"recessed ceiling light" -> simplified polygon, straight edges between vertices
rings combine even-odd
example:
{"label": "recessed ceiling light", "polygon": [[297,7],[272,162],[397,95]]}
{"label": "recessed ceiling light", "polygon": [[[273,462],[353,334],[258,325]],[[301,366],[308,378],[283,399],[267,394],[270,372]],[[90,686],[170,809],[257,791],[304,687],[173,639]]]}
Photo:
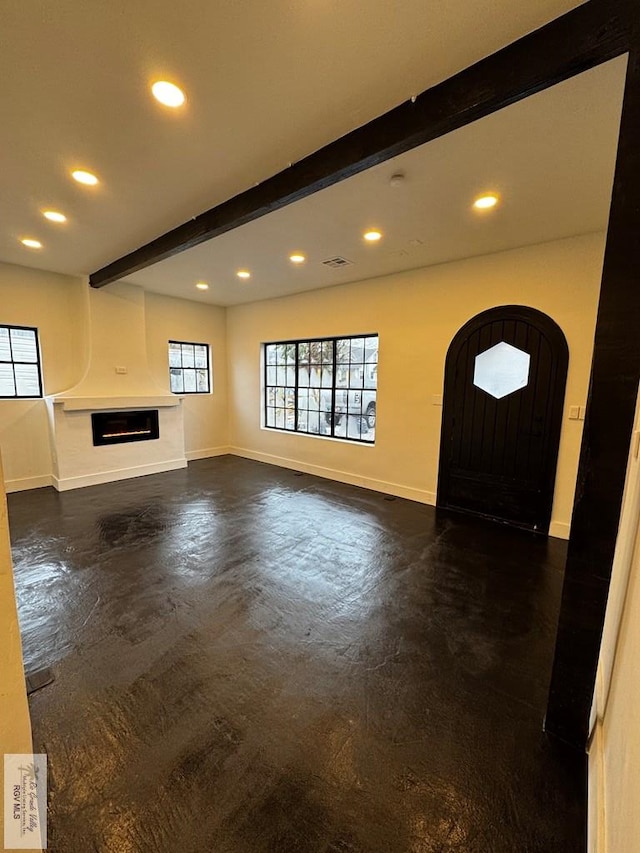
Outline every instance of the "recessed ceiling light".
{"label": "recessed ceiling light", "polygon": [[250,278],[251,274],[249,271],[245,270],[240,270],[236,273],[237,277],[238,277],[242,279],[246,279]]}
{"label": "recessed ceiling light", "polygon": [[99,182],[98,178],[93,174],[85,170],[74,170],[72,173],[72,177],[78,182],[86,185],[93,186],[97,185]]}
{"label": "recessed ceiling light", "polygon": [[179,87],[167,81],[158,81],[153,84],[151,88],[153,96],[161,103],[166,106],[173,108],[181,107],[185,100],[185,95]]}
{"label": "recessed ceiling light", "polygon": [[67,217],[63,214],[59,212],[50,210],[42,211],[45,218],[53,222],[59,223],[63,223],[67,221]]}
{"label": "recessed ceiling light", "polygon": [[381,239],[382,233],[375,229],[371,229],[364,233],[364,239],[369,242],[375,242]]}
{"label": "recessed ceiling light", "polygon": [[294,253],[289,256],[289,260],[295,264],[300,264],[304,263],[306,259],[305,255],[298,253]]}
{"label": "recessed ceiling light", "polygon": [[209,285],[207,283],[203,282],[199,282],[195,285],[197,289],[202,290],[207,290],[209,289]]}
{"label": "recessed ceiling light", "polygon": [[500,197],[494,193],[488,193],[480,196],[475,200],[473,205],[476,210],[487,210],[497,206]]}
{"label": "recessed ceiling light", "polygon": [[28,238],[21,238],[21,242],[24,246],[35,249],[39,249],[42,248],[42,243],[36,239]]}

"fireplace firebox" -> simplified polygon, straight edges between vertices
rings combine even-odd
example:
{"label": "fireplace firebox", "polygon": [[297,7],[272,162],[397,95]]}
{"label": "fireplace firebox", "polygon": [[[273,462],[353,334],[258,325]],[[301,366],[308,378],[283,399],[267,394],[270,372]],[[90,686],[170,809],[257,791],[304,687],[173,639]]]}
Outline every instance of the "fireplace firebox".
{"label": "fireplace firebox", "polygon": [[157,439],[159,438],[159,415],[158,410],[140,410],[142,411],[95,412],[91,414],[93,439],[94,446],[98,446]]}

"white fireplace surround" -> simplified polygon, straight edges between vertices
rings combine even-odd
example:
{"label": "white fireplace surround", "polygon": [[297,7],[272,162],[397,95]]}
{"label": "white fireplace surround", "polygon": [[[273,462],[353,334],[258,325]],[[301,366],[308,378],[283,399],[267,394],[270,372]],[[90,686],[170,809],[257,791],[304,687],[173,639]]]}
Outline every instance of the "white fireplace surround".
{"label": "white fireplace surround", "polygon": [[[47,398],[53,455],[53,485],[58,491],[62,491],[182,468],[186,466],[182,404],[182,398],[170,394],[146,396],[107,397],[77,397],[69,395]],[[90,413],[97,411],[119,411],[157,409],[159,413],[159,439],[94,447]]]}
{"label": "white fireplace surround", "polygon": [[[149,370],[146,347],[145,303],[143,290],[133,285],[120,283],[100,290],[87,287],[85,291],[87,358],[85,373],[77,385],[63,392],[46,398],[49,421],[53,474],[52,483],[58,492],[177,469],[186,467],[182,398],[169,392],[167,363],[167,387],[159,386]],[[91,417],[92,412],[139,410],[159,410],[159,439],[94,446]]]}

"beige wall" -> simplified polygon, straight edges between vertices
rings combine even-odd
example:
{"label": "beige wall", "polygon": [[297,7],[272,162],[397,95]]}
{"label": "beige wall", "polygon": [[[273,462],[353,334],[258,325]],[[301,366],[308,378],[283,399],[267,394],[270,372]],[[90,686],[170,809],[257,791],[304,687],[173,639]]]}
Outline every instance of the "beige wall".
{"label": "beige wall", "polygon": [[[55,274],[12,265],[0,264],[0,323],[33,326],[39,330],[45,394],[53,395],[72,389],[81,391],[90,361],[92,366],[90,380],[91,392],[117,396],[150,390],[150,380],[168,392],[168,364],[167,343],[170,338],[210,343],[213,355],[214,391],[211,395],[186,398],[183,405],[187,459],[225,451],[227,443],[227,411],[225,321],[224,309],[193,302],[148,294],[138,287],[118,284],[101,291],[90,290],[85,279]],[[44,401],[0,400],[0,446],[4,459],[7,491],[51,484],[52,467],[47,410]],[[128,372],[124,377],[115,373],[115,365],[125,366]]]}
{"label": "beige wall", "polygon": [[638,804],[640,800],[640,718],[638,662],[640,656],[640,536],[637,536],[623,615],[615,648],[615,661],[606,703],[600,709],[589,758],[590,780],[589,810],[590,814],[590,853],[636,853],[640,848],[640,822],[638,818]]}
{"label": "beige wall", "polygon": [[[81,279],[12,265],[0,264],[0,323],[38,327],[42,359],[44,388],[45,394],[56,394],[75,384],[83,374],[86,352],[86,338],[83,320],[84,310],[83,283]],[[26,401],[0,400],[0,449],[3,454],[7,488],[28,488],[49,484],[51,475],[51,458],[47,412],[44,400]]]}
{"label": "beige wall", "polygon": [[606,616],[600,653],[592,719],[593,733],[589,751],[589,853],[636,853],[640,848],[640,824],[637,819],[637,804],[640,800],[640,708],[638,704],[639,680],[637,662],[640,657],[640,504],[640,459],[637,449],[640,444],[640,398],[639,394],[618,535],[608,598]]}
{"label": "beige wall", "polygon": [[[569,344],[570,360],[551,534],[568,536],[582,428],[582,422],[567,419],[568,407],[586,402],[605,236],[598,233],[367,281],[228,309],[227,316],[230,390],[230,442],[237,453],[431,503],[436,499],[441,408],[433,403],[433,396],[442,394],[445,355],[452,337],[467,320],[489,307],[516,303],[535,307],[551,316],[562,327]],[[323,336],[376,332],[380,333],[379,392],[375,447],[351,443],[261,429],[260,344],[267,341],[310,336]]]}
{"label": "beige wall", "polygon": [[[10,550],[6,500],[3,486],[2,461],[0,456],[0,641],[2,648],[0,655],[0,761],[5,754],[28,754],[33,752],[30,719],[26,691],[21,642],[14,591],[12,562]],[[0,845],[4,837],[3,818],[4,810],[2,802],[0,808]]]}
{"label": "beige wall", "polygon": [[169,382],[167,362],[167,341],[171,339],[208,343],[210,347],[212,372],[212,395],[185,396],[183,403],[185,428],[185,441],[187,460],[228,451],[228,413],[226,330],[226,314],[225,309],[185,300],[148,293],[146,297],[146,309],[147,349],[150,369],[153,377],[165,390],[169,390]]}

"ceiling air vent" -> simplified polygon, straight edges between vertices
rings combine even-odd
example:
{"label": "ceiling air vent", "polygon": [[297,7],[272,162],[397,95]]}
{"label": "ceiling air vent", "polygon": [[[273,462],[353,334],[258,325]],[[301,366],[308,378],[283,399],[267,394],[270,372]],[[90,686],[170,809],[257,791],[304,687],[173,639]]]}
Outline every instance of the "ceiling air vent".
{"label": "ceiling air vent", "polygon": [[341,268],[352,264],[352,262],[345,258],[340,256],[336,256],[322,261],[322,264],[328,267],[333,268]]}

